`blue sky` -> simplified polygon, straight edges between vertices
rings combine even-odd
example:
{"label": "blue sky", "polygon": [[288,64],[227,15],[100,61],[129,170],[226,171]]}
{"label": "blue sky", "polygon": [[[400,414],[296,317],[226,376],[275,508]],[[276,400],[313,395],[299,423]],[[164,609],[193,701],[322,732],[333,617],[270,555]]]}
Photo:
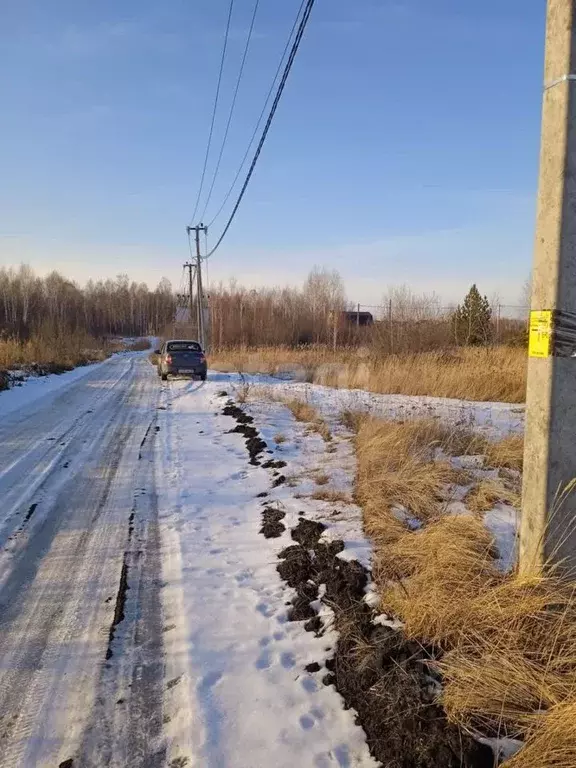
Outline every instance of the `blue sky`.
{"label": "blue sky", "polygon": [[[231,232],[209,264],[210,281],[236,279],[252,286],[301,282],[314,263],[340,270],[352,302],[378,303],[389,285],[407,284],[417,291],[435,291],[447,301],[457,300],[473,280],[489,295],[497,292],[504,303],[517,303],[531,263],[538,162],[545,0],[485,0],[481,3],[443,0],[318,0],[259,164]],[[164,275],[178,286],[187,250],[185,231],[194,207],[210,119],[228,0],[22,0],[3,4],[0,37],[0,265],[28,262],[41,273],[55,267],[79,281],[125,273],[153,284]],[[234,119],[207,219],[216,212],[244,152],[301,0],[262,0]],[[209,175],[217,154],[254,0],[236,0]],[[210,233],[212,242],[225,222],[222,215]]]}

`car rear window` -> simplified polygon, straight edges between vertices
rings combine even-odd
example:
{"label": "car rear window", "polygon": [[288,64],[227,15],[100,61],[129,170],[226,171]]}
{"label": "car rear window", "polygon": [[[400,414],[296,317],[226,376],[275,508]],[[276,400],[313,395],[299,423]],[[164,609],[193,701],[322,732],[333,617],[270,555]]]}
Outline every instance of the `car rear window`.
{"label": "car rear window", "polygon": [[167,351],[169,352],[188,351],[201,352],[201,346],[196,342],[172,342],[167,344]]}

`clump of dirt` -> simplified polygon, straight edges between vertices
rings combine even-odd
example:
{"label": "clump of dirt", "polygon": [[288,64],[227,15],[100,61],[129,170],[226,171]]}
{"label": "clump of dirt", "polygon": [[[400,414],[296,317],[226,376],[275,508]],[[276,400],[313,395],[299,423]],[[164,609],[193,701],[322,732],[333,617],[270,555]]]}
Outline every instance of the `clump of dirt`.
{"label": "clump of dirt", "polygon": [[281,460],[273,460],[271,459],[262,464],[262,468],[269,469],[280,469],[286,467],[286,462]]}
{"label": "clump of dirt", "polygon": [[291,538],[307,549],[313,549],[317,544],[326,527],[323,523],[308,520],[301,516],[298,524],[291,532]]}
{"label": "clump of dirt", "polygon": [[38,506],[38,502],[34,502],[36,503],[31,504],[27,512],[23,522],[23,525],[29,521]]}
{"label": "clump of dirt", "polygon": [[278,538],[285,530],[285,526],[280,521],[285,518],[285,513],[281,510],[268,507],[262,511],[262,526],[259,532],[263,534],[267,538]]}
{"label": "clump of dirt", "polygon": [[[326,685],[334,685],[348,706],[355,709],[374,757],[390,768],[493,768],[492,750],[478,743],[447,722],[444,712],[435,700],[436,680],[428,664],[432,655],[427,649],[408,641],[398,631],[372,624],[373,612],[363,600],[370,573],[359,563],[337,557],[344,548],[342,541],[325,542],[320,540],[325,525],[302,517],[290,535],[299,543],[282,550],[277,568],[280,575],[296,592],[287,616],[291,620],[304,620],[306,629],[320,635],[324,632],[323,622],[311,605],[318,598],[320,585],[326,585],[322,601],[332,609],[339,638],[333,658],[326,661],[327,673],[323,680]],[[319,671],[317,663],[312,670]]]}
{"label": "clump of dirt", "polygon": [[283,580],[291,587],[296,588],[300,584],[310,579],[312,575],[312,559],[310,554],[303,547],[296,545],[292,545],[281,551],[278,556],[280,560],[277,566],[277,570]]}
{"label": "clump of dirt", "polygon": [[250,464],[259,466],[261,454],[267,449],[267,444],[260,437],[257,429],[252,426],[253,418],[229,400],[223,410],[223,414],[230,416],[236,419],[238,423],[236,427],[230,430],[230,433],[241,433],[246,439],[246,445],[250,458]]}
{"label": "clump of dirt", "polygon": [[250,424],[254,421],[253,417],[245,413],[240,407],[236,406],[233,402],[229,401],[226,405],[223,410],[224,415],[232,416],[240,424]]}

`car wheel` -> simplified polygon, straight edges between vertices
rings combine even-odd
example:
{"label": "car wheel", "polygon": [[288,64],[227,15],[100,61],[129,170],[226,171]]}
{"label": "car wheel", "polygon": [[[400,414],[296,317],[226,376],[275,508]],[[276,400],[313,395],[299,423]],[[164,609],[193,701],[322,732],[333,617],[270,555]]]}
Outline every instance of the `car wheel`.
{"label": "car wheel", "polygon": [[162,381],[167,381],[168,379],[168,374],[166,374],[162,373],[161,376]]}
{"label": "car wheel", "polygon": [[202,381],[206,381],[207,377],[207,374],[205,373],[200,375],[200,380]]}

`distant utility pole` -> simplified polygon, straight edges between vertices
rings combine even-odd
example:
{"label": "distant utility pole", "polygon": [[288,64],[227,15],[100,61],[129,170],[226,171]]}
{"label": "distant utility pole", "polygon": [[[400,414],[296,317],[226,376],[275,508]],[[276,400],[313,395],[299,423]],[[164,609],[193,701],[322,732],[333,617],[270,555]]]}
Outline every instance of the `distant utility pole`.
{"label": "distant utility pole", "polygon": [[195,233],[196,255],[197,302],[198,340],[204,350],[206,347],[206,334],[204,312],[205,302],[202,281],[202,264],[200,250],[200,233],[203,232],[207,233],[208,228],[202,224],[192,227],[187,227],[188,236],[193,230]]}
{"label": "distant utility pole", "polygon": [[576,0],[548,0],[545,67],[538,204],[530,320],[523,496],[519,557],[520,571],[525,574],[541,571],[547,563],[562,563],[563,568],[573,572],[576,568],[576,493],[560,494],[576,476],[576,316],[576,39],[574,28]]}
{"label": "distant utility pole", "polygon": [[183,265],[188,271],[189,295],[189,304],[190,324],[192,324],[194,315],[193,285],[194,278],[193,277],[193,270],[195,269],[195,265],[191,262],[187,262]]}

